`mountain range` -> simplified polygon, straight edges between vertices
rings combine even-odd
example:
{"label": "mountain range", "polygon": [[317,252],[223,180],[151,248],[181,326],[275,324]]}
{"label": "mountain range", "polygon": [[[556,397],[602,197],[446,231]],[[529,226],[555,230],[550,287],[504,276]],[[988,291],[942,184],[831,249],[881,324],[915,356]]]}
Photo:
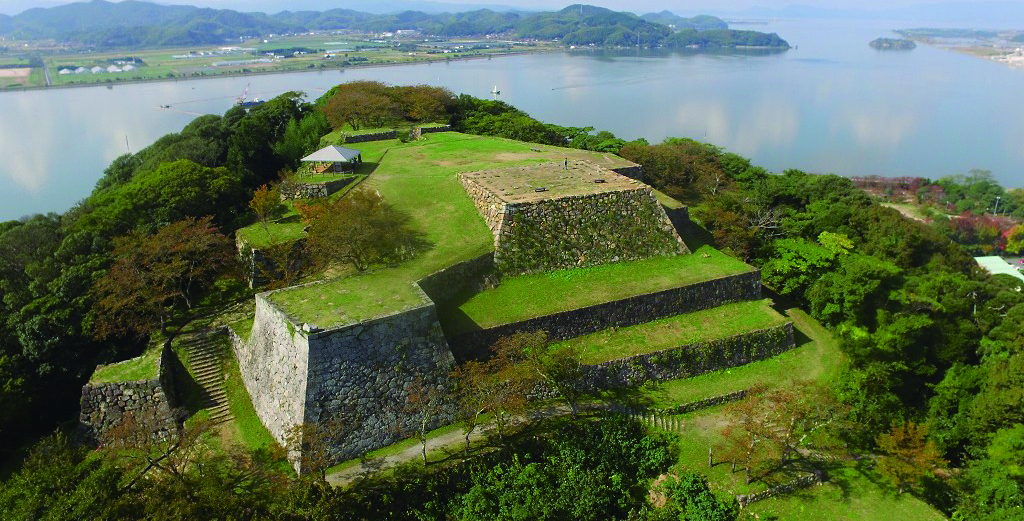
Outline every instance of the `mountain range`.
{"label": "mountain range", "polygon": [[693,45],[718,47],[740,45],[787,46],[778,36],[748,31],[729,31],[725,21],[709,16],[683,18],[666,11],[640,16],[593,6],[576,4],[554,12],[531,13],[483,9],[467,12],[430,14],[420,11],[405,11],[389,14],[377,14],[345,9],[321,11],[286,11],[270,14],[178,5],[162,5],[134,0],[113,3],[105,0],[93,0],[55,7],[30,9],[14,16],[0,16],[0,35],[21,39],[52,39],[104,48],[215,44],[235,41],[239,38],[323,30],[351,30],[365,32],[380,32],[412,29],[430,35],[452,37],[504,34],[512,37],[562,41],[568,45],[653,46],[675,47]]}

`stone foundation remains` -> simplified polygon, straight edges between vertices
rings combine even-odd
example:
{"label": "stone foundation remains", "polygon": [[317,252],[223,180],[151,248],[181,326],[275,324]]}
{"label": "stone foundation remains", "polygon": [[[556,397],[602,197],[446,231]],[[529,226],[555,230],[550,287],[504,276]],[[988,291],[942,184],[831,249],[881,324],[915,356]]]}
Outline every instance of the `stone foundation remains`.
{"label": "stone foundation remains", "polygon": [[495,266],[502,274],[519,274],[590,266],[657,256],[689,253],[687,248],[660,204],[646,185],[585,161],[568,161],[563,164],[553,163],[459,174],[460,179],[495,237]]}
{"label": "stone foundation remains", "polygon": [[489,356],[489,349],[499,338],[519,332],[546,331],[553,340],[563,340],[588,334],[612,327],[625,327],[649,322],[658,319],[716,307],[726,304],[761,299],[761,273],[757,270],[653,293],[554,314],[458,335],[448,340],[456,356],[461,361]]}
{"label": "stone foundation remains", "polygon": [[319,183],[283,183],[280,187],[281,198],[284,200],[325,198],[339,191],[356,180],[356,176],[350,176],[340,179]]}
{"label": "stone foundation remains", "polygon": [[173,410],[181,403],[174,387],[175,368],[181,366],[170,347],[170,343],[166,341],[158,361],[158,376],[150,380],[93,384],[86,384],[82,389],[79,430],[79,438],[91,445],[103,445],[111,442],[113,437],[117,437],[119,442],[136,443],[164,440],[177,435],[180,422]]}
{"label": "stone foundation remains", "polygon": [[434,306],[424,294],[422,305],[390,315],[320,331],[310,331],[272,305],[264,293],[256,296],[256,317],[249,342],[232,333],[232,342],[244,384],[249,391],[256,412],[273,437],[283,445],[287,443],[290,431],[297,425],[309,423],[328,425],[333,420],[340,420],[332,444],[338,448],[331,456],[333,461],[341,461],[408,437],[418,425],[420,413],[407,407],[410,395],[419,391],[432,392],[444,403],[429,422],[431,428],[453,422],[454,408],[448,388],[448,375],[455,364],[441,331]]}

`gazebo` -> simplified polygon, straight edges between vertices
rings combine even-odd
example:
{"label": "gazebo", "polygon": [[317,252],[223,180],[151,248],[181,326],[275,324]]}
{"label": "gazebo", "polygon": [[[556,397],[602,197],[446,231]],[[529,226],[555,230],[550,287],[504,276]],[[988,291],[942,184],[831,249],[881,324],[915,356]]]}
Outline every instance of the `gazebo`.
{"label": "gazebo", "polygon": [[302,158],[301,162],[307,162],[316,163],[314,170],[319,173],[326,172],[344,172],[353,170],[355,165],[362,162],[361,151],[353,149],[337,146],[327,146],[307,156]]}

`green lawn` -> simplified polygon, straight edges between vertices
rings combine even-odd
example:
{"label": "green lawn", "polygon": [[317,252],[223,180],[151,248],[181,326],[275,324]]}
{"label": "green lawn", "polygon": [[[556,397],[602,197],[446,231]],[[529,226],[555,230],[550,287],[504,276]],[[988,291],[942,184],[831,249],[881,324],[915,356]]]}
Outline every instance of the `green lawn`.
{"label": "green lawn", "polygon": [[604,154],[542,146],[503,139],[448,132],[429,134],[414,142],[402,143],[397,140],[377,141],[357,144],[365,156],[380,163],[364,185],[381,193],[385,200],[408,214],[413,227],[423,233],[431,247],[416,258],[400,266],[354,277],[345,277],[322,284],[274,292],[270,299],[298,320],[327,328],[355,320],[377,316],[392,302],[397,310],[421,300],[413,284],[416,280],[455,263],[481,255],[493,249],[493,236],[455,175],[460,172],[511,165],[558,161],[565,157],[587,159],[611,168],[627,164],[620,158]]}
{"label": "green lawn", "polygon": [[786,316],[794,322],[797,347],[770,359],[694,377],[645,386],[641,397],[628,397],[640,401],[642,405],[663,408],[742,390],[760,384],[772,386],[785,386],[795,381],[808,380],[830,383],[835,380],[845,364],[845,356],[839,349],[838,343],[828,330],[799,309],[787,310]]}
{"label": "green lawn", "polygon": [[596,364],[608,361],[675,348],[691,344],[725,338],[783,324],[788,320],[770,307],[770,301],[763,300],[730,304],[707,310],[684,314],[630,327],[608,329],[559,343],[559,345],[578,346],[584,351],[584,364]]}
{"label": "green lawn", "polygon": [[652,293],[749,271],[749,266],[708,246],[702,246],[692,254],[654,258],[591,267],[532,274],[504,279],[499,287],[475,295],[456,309],[442,310],[442,323],[449,335],[481,328],[488,328],[563,311],[609,302],[637,295]]}
{"label": "green lawn", "polygon": [[159,360],[162,348],[162,340],[152,341],[146,352],[138,357],[120,362],[97,367],[89,382],[91,384],[140,381],[155,379],[158,375]]}
{"label": "green lawn", "polygon": [[319,184],[354,177],[354,174],[344,173],[310,173],[297,176],[298,183],[311,184]]}

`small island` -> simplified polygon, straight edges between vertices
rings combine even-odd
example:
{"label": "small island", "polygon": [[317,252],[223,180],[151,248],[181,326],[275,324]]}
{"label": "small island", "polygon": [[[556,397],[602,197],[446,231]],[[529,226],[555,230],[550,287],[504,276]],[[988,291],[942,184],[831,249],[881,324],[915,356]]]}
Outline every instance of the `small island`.
{"label": "small island", "polygon": [[916,45],[914,41],[907,39],[877,38],[869,43],[869,46],[877,50],[912,50],[916,48]]}

